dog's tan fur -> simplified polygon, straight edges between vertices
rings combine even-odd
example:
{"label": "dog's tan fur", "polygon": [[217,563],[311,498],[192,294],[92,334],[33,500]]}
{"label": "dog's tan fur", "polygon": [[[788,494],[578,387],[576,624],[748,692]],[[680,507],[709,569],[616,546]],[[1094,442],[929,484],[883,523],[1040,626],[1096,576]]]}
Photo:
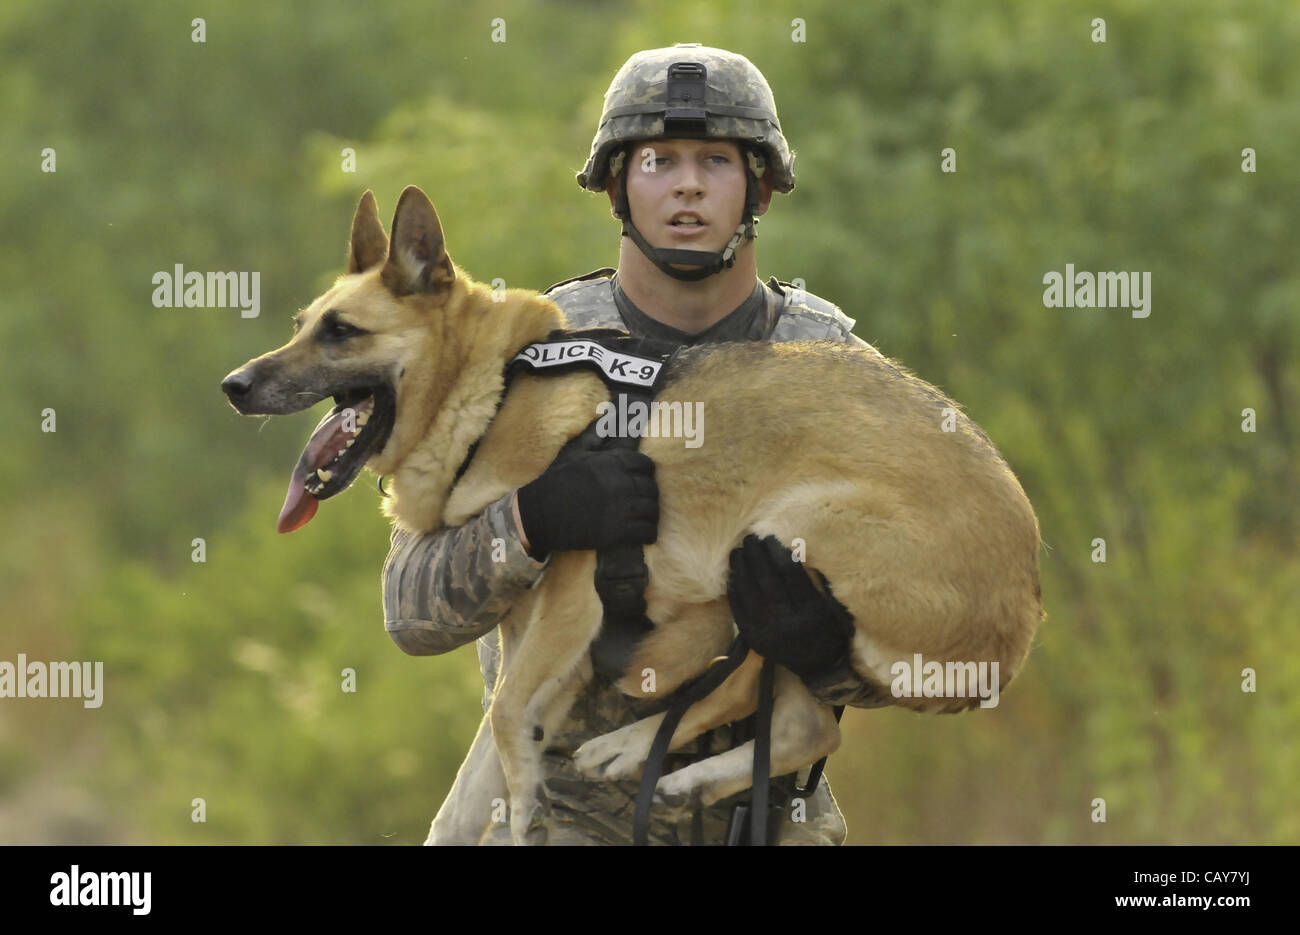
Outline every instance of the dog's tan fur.
{"label": "dog's tan fur", "polygon": [[[1037,521],[1022,488],[987,439],[959,413],[955,431],[944,431],[945,410],[958,408],[938,391],[867,348],[821,343],[718,345],[668,383],[660,399],[704,403],[707,431],[698,449],[673,438],[644,438],[640,448],[655,462],[662,505],[658,541],[646,549],[648,615],[657,626],[639,648],[619,689],[640,696],[643,670],[652,668],[660,697],[702,673],[729,645],[735,632],[725,595],[729,554],[748,533],[806,542],[806,565],[820,572],[855,618],[854,668],[888,699],[891,663],[921,653],[928,661],[998,661],[1003,686],[1021,666],[1040,618]],[[422,192],[412,186],[403,193],[394,217],[391,251],[369,191],[356,209],[348,273],[306,310],[293,341],[260,359],[292,393],[327,395],[329,379],[382,375],[397,392],[397,417],[391,437],[367,466],[392,480],[386,513],[405,528],[423,531],[462,524],[493,501],[542,474],[564,443],[588,426],[610,393],[596,375],[520,376],[497,412],[505,363],[524,346],[564,324],[559,307],[535,293],[510,289],[501,300],[450,263],[436,213]],[[590,671],[588,652],[602,616],[593,583],[595,554],[556,553],[538,586],[524,595],[500,626],[504,662],[489,719],[510,794],[512,832],[519,843],[539,827],[545,811],[535,727],[552,736]],[[771,774],[781,776],[814,762],[840,744],[836,720],[793,674],[778,668]],[[750,785],[751,744],[669,774],[658,787],[666,799],[695,792],[709,805]],[[758,661],[753,655],[716,692],[690,710],[673,736],[673,748],[755,710]],[[650,718],[584,744],[575,760],[590,775],[611,779],[636,775],[661,718]],[[313,336],[313,324],[330,308],[370,333],[326,351]],[[921,711],[968,708],[975,699],[898,698],[892,701]],[[479,436],[484,437],[466,474],[454,484],[455,471]]]}

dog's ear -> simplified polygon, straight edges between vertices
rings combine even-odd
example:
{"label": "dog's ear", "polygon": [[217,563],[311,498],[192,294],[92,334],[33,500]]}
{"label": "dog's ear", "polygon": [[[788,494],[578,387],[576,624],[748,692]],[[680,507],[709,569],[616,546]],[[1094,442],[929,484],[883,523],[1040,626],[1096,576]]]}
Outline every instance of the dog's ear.
{"label": "dog's ear", "polygon": [[418,293],[440,293],[448,290],[455,278],[454,269],[445,248],[443,233],[437,214],[427,196],[417,186],[408,186],[401,194],[393,219],[391,244],[387,263],[381,275],[384,285],[397,296]]}
{"label": "dog's ear", "polygon": [[388,249],[388,240],[379,218],[376,200],[371,190],[366,190],[360,200],[353,219],[347,270],[349,274],[360,273],[377,265],[385,259]]}

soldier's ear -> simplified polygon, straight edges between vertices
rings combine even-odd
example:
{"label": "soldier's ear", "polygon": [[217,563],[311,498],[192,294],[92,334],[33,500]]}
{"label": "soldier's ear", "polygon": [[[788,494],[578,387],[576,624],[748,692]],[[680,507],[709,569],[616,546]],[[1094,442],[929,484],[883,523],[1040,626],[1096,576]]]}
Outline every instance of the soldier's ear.
{"label": "soldier's ear", "polygon": [[757,212],[758,216],[764,215],[768,209],[774,190],[773,184],[771,180],[771,170],[770,167],[759,181],[760,195]]}
{"label": "soldier's ear", "polygon": [[618,184],[616,178],[612,176],[607,176],[605,187],[610,203],[611,216],[618,220],[617,208],[616,210]]}

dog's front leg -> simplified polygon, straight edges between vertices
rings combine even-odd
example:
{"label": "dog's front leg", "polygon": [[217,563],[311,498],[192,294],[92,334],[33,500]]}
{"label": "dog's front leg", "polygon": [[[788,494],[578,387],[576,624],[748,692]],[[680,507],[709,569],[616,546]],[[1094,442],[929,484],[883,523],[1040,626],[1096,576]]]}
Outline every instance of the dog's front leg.
{"label": "dog's front leg", "polygon": [[582,662],[601,623],[600,603],[593,586],[595,552],[557,552],[538,587],[536,611],[524,629],[503,626],[503,668],[489,716],[510,796],[511,832],[516,844],[545,843],[545,797],[542,772],[542,751],[561,725],[582,685]]}

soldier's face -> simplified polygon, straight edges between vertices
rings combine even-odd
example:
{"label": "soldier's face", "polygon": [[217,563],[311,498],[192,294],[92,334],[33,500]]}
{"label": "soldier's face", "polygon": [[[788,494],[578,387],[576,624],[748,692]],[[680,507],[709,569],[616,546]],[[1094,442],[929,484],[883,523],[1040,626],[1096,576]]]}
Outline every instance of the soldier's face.
{"label": "soldier's face", "polygon": [[[744,207],[747,168],[740,147],[730,140],[651,140],[631,147],[626,163],[628,201],[634,223],[652,247],[721,251],[738,228]],[[766,211],[773,190],[765,177],[760,183],[759,215]],[[617,191],[610,182],[611,200]]]}

